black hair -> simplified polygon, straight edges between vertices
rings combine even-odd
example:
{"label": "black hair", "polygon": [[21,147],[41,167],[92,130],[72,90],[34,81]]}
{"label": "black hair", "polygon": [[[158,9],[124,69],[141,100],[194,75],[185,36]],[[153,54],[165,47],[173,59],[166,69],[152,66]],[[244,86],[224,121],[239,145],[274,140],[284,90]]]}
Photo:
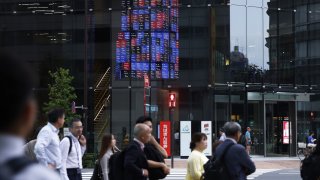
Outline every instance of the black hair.
{"label": "black hair", "polygon": [[73,123],[76,122],[81,122],[81,120],[76,118],[75,118],[71,120],[68,125],[69,125],[69,128],[72,128],[73,127]]}
{"label": "black hair", "polygon": [[20,117],[23,110],[26,104],[29,100],[33,98],[33,89],[35,86],[35,77],[31,69],[24,60],[20,59],[9,54],[4,52],[0,52],[0,69],[1,67],[0,74],[2,87],[0,89],[1,101],[0,105],[1,113],[0,127],[0,131],[4,131],[9,129],[16,124],[19,117]]}
{"label": "black hair", "polygon": [[61,118],[64,114],[65,116],[65,112],[64,109],[60,108],[56,108],[52,110],[48,113],[48,121],[51,123],[56,123],[60,117]]}
{"label": "black hair", "polygon": [[225,123],[224,127],[226,136],[229,137],[236,136],[238,132],[241,132],[241,126],[236,122],[229,122]]}
{"label": "black hair", "polygon": [[136,124],[140,123],[144,123],[148,121],[152,122],[152,118],[148,116],[141,116],[136,120]]}
{"label": "black hair", "polygon": [[312,131],[310,131],[309,134],[310,136],[315,133]]}
{"label": "black hair", "polygon": [[207,136],[203,133],[198,132],[194,134],[193,133],[192,139],[190,143],[190,148],[192,152],[195,148],[196,146],[197,141],[198,142],[201,142],[203,138],[204,139],[207,139]]}

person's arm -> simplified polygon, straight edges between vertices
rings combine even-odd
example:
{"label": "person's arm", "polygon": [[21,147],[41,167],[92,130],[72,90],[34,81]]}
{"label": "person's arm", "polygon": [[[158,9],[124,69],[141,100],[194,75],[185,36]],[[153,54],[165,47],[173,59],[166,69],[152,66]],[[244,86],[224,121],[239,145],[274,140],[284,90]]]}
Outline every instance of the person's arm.
{"label": "person's arm", "polygon": [[166,164],[162,162],[158,162],[151,160],[147,160],[148,162],[148,167],[151,168],[161,168],[164,172],[165,174],[169,174],[170,172],[170,168],[168,168]]}
{"label": "person's arm", "polygon": [[202,176],[201,167],[201,157],[193,157],[191,162],[189,163],[191,163],[189,167],[190,167],[190,174],[192,177],[192,179],[196,180],[200,180],[201,176]]}
{"label": "person's arm", "polygon": [[86,146],[87,142],[85,136],[83,135],[81,135],[79,139],[80,146],[81,148],[81,152],[82,156],[83,156],[86,150]]}
{"label": "person's arm", "polygon": [[157,142],[153,136],[151,136],[150,141],[150,143],[154,145],[159,152],[160,152],[165,159],[166,157],[167,159],[168,155],[165,149]]}
{"label": "person's arm", "polygon": [[61,142],[60,143],[61,159],[61,165],[60,172],[61,180],[69,180],[67,173],[66,166],[66,162],[68,157],[70,145],[70,142],[68,138],[63,138]]}
{"label": "person's arm", "polygon": [[143,176],[144,174],[144,170],[138,167],[135,163],[136,162],[138,158],[139,152],[137,148],[133,146],[131,146],[127,151],[125,155],[124,166],[125,169],[129,169],[127,170],[131,172],[134,174],[141,174]]}
{"label": "person's arm", "polygon": [[103,175],[103,179],[105,180],[109,180],[108,174],[109,174],[108,166],[109,162],[109,158],[111,158],[106,154],[101,158],[100,162],[101,168]]}
{"label": "person's arm", "polygon": [[247,153],[244,148],[242,149],[240,149],[238,153],[240,155],[236,156],[240,158],[239,162],[241,163],[242,167],[244,167],[245,173],[247,175],[249,175],[255,172],[256,168],[254,162],[252,161]]}
{"label": "person's arm", "polygon": [[48,146],[50,143],[51,137],[50,132],[49,132],[45,130],[40,132],[37,138],[37,141],[35,147],[34,152],[39,163],[47,167],[48,167],[49,163],[50,163],[46,153],[45,151]]}

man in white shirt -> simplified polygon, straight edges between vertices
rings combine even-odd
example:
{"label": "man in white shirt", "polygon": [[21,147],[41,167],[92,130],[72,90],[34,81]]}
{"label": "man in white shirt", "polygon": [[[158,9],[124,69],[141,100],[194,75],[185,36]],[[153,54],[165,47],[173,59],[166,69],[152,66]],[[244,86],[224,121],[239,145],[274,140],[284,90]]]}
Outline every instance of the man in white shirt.
{"label": "man in white shirt", "polygon": [[[23,148],[25,142],[24,140],[32,130],[36,118],[37,110],[37,106],[36,101],[33,96],[34,79],[32,75],[32,72],[22,60],[13,58],[6,54],[0,53],[0,69],[0,82],[3,86],[0,90],[1,101],[0,106],[1,115],[0,124],[0,170],[0,179],[23,180],[59,180],[58,176],[55,172],[36,163],[28,162],[28,160],[24,155]],[[19,164],[23,163],[22,161],[27,162],[20,170],[18,170],[10,165],[10,161],[14,161]]]}
{"label": "man in white shirt", "polygon": [[60,170],[61,178],[63,180],[82,180],[81,172],[82,166],[82,158],[86,149],[86,138],[82,135],[83,129],[82,122],[78,119],[73,119],[70,123],[69,128],[71,135],[62,139],[60,143],[61,156],[62,160],[62,166]]}
{"label": "man in white shirt", "polygon": [[59,173],[61,166],[61,152],[59,147],[60,143],[60,140],[58,135],[59,131],[59,129],[63,127],[65,120],[65,111],[62,109],[59,108],[51,110],[48,114],[48,124],[42,128],[37,137],[37,141],[35,147],[35,151],[36,157],[41,164],[55,170]]}

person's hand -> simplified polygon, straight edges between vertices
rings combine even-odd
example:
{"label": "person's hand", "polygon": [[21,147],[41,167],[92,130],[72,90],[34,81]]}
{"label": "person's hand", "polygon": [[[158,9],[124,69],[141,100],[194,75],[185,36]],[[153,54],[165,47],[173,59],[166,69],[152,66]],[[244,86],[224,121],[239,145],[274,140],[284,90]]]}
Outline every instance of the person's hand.
{"label": "person's hand", "polygon": [[147,169],[143,169],[143,176],[148,177],[149,175],[148,170]]}
{"label": "person's hand", "polygon": [[149,142],[151,144],[156,145],[157,143],[157,142],[154,137],[155,136],[151,136]]}
{"label": "person's hand", "polygon": [[79,137],[79,141],[81,145],[81,146],[85,146],[86,144],[86,139],[84,135],[82,135]]}
{"label": "person's hand", "polygon": [[163,166],[162,169],[163,171],[167,176],[170,172],[170,168],[164,163],[163,162]]}
{"label": "person's hand", "polygon": [[52,164],[48,164],[48,168],[54,170],[56,169],[56,166]]}

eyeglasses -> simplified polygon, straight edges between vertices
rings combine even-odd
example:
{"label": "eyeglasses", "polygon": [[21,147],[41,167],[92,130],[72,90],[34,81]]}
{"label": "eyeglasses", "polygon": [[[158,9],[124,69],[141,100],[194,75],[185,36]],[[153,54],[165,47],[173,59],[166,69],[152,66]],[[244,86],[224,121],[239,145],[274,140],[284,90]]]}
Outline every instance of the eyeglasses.
{"label": "eyeglasses", "polygon": [[83,129],[83,126],[77,126],[75,127],[72,128],[79,129]]}

